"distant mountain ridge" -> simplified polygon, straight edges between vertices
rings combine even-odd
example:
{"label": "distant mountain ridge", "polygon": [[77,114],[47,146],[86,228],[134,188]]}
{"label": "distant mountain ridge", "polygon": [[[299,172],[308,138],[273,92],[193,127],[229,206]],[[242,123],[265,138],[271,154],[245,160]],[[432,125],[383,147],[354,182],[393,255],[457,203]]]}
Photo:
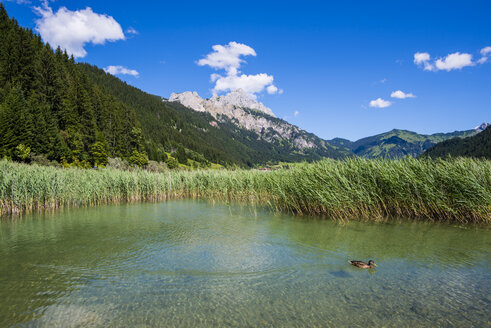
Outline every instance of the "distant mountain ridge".
{"label": "distant mountain ridge", "polygon": [[[424,157],[441,158],[449,156],[456,157],[460,156],[467,157],[484,158],[491,159],[491,124],[483,124],[475,129],[481,132],[473,136],[465,138],[456,138],[444,141],[428,149],[422,156]],[[485,131],[482,131],[483,127]]]}
{"label": "distant mountain ridge", "polygon": [[417,157],[436,144],[449,139],[469,137],[482,131],[490,124],[484,123],[473,129],[448,133],[438,133],[426,135],[406,130],[394,129],[388,132],[352,141],[340,138],[329,140],[324,140],[283,120],[276,118],[271,109],[251,98],[242,90],[238,89],[223,96],[215,96],[209,99],[203,99],[195,92],[173,93],[168,99],[163,102],[178,103],[199,112],[209,113],[218,122],[228,122],[241,128],[254,132],[260,139],[271,143],[275,142],[288,143],[295,149],[299,151],[309,149],[314,152],[329,150],[337,158],[341,157],[356,156],[367,158],[378,158],[395,159],[407,156]]}
{"label": "distant mountain ridge", "polygon": [[463,131],[457,131],[449,133],[437,133],[429,135],[420,134],[411,131],[405,130],[394,129],[388,132],[360,139],[354,142],[346,139],[337,138],[327,141],[340,149],[349,149],[354,155],[366,158],[381,158],[392,159],[401,158],[407,156],[417,157],[436,144],[443,141],[454,138],[462,138],[472,136],[480,132],[482,127],[488,123],[484,123],[477,128]]}

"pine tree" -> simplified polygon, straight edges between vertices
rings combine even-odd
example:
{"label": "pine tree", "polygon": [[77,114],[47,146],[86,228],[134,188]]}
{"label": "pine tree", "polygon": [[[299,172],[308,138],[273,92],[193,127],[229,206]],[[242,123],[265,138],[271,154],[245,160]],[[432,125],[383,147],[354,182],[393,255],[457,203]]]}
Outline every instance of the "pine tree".
{"label": "pine tree", "polygon": [[20,125],[21,116],[25,106],[25,102],[20,88],[16,86],[10,87],[8,84],[7,89],[7,93],[4,101],[0,109],[0,155],[3,156],[12,157],[14,149],[23,141],[23,133],[21,130],[23,121]]}
{"label": "pine tree", "polygon": [[175,156],[179,163],[183,164],[187,164],[187,158],[186,153],[183,147],[180,145],[177,150],[175,154]]}
{"label": "pine tree", "polygon": [[94,166],[99,167],[104,167],[107,165],[108,161],[108,157],[106,151],[102,142],[97,142],[92,145],[90,152],[91,156],[91,162]]}
{"label": "pine tree", "polygon": [[144,167],[144,166],[148,165],[149,161],[147,156],[146,155],[146,154],[138,152],[137,150],[134,150],[128,160],[129,162],[130,163],[136,165],[140,167]]}

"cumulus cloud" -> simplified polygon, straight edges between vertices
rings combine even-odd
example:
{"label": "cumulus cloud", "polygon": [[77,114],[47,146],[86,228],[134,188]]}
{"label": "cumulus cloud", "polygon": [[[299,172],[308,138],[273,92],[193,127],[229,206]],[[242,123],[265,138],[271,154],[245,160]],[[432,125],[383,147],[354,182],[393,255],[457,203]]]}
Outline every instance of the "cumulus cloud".
{"label": "cumulus cloud", "polygon": [[444,70],[448,71],[456,69],[462,69],[463,67],[472,66],[474,65],[471,54],[455,52],[457,53],[447,55],[445,58],[438,59],[435,63],[436,68],[440,70]]}
{"label": "cumulus cloud", "polygon": [[294,113],[294,117],[297,117],[299,115],[299,111],[295,111]]}
{"label": "cumulus cloud", "polygon": [[105,72],[114,75],[129,75],[137,77],[139,76],[139,73],[135,70],[126,68],[118,65],[114,66],[111,65],[103,69]]}
{"label": "cumulus cloud", "polygon": [[478,61],[479,64],[481,64],[485,63],[488,59],[488,58],[491,53],[491,46],[484,47],[486,48],[481,49],[480,53],[482,56]]}
{"label": "cumulus cloud", "polygon": [[417,64],[421,64],[425,62],[430,60],[430,56],[429,53],[421,53],[419,52],[414,54],[414,62]]}
{"label": "cumulus cloud", "polygon": [[418,52],[414,54],[414,63],[415,63],[420,66],[423,66],[425,71],[426,70],[430,71],[434,70],[434,66],[430,63],[430,54],[425,52],[424,53]]}
{"label": "cumulus cloud", "polygon": [[487,62],[488,57],[484,57],[480,58],[477,62],[477,63],[481,64],[485,64],[483,63]]}
{"label": "cumulus cloud", "polygon": [[252,98],[256,99],[256,94],[265,91],[269,94],[283,93],[283,91],[273,84],[274,77],[265,73],[252,75],[242,74],[240,70],[241,66],[246,62],[242,57],[249,56],[257,56],[255,50],[250,46],[232,41],[225,45],[215,45],[211,48],[214,50],[196,63],[200,66],[208,66],[217,70],[225,70],[225,75],[214,73],[210,75],[210,81],[215,84],[213,91],[215,93],[231,91],[238,89],[242,89]]}
{"label": "cumulus cloud", "polygon": [[482,56],[488,56],[486,55],[491,54],[491,46],[488,46],[482,49],[481,50],[480,52]]}
{"label": "cumulus cloud", "polygon": [[392,102],[384,100],[385,99],[379,98],[378,99],[370,101],[369,106],[371,107],[380,108],[384,108],[388,107],[392,105]]}
{"label": "cumulus cloud", "polygon": [[399,90],[392,92],[391,95],[392,98],[404,99],[409,98],[415,98],[416,96],[414,94],[410,93],[404,93],[403,91]]}
{"label": "cumulus cloud", "polygon": [[270,94],[274,94],[279,92],[279,89],[274,85],[269,85],[266,89],[269,95]]}
{"label": "cumulus cloud", "polygon": [[[245,92],[253,98],[255,98],[255,94],[261,92],[268,86],[271,86],[273,82],[273,76],[263,73],[260,74],[252,75],[241,74],[243,75],[220,76],[215,82],[214,92],[219,92],[234,91],[232,90],[241,89],[245,91]],[[277,92],[277,90],[272,90],[268,87],[268,93],[272,94]]]}
{"label": "cumulus cloud", "polygon": [[72,11],[62,6],[56,13],[44,2],[43,6],[35,8],[35,12],[41,17],[36,20],[36,31],[40,34],[44,41],[48,42],[55,47],[59,46],[70,54],[78,58],[85,57],[87,53],[84,48],[87,43],[98,44],[103,44],[107,41],[125,40],[125,36],[119,23],[113,17],[103,14],[94,13],[90,7],[82,10]]}
{"label": "cumulus cloud", "polygon": [[460,70],[465,67],[474,66],[477,64],[482,64],[486,62],[491,52],[491,47],[486,47],[480,50],[482,57],[478,60],[473,62],[473,58],[472,54],[456,52],[448,55],[442,58],[437,59],[432,61],[429,53],[425,53],[419,52],[414,54],[414,63],[428,71],[436,71],[443,70],[447,71],[456,70]]}
{"label": "cumulus cloud", "polygon": [[256,56],[256,53],[254,49],[244,44],[238,43],[233,41],[226,45],[216,45],[212,46],[213,52],[209,54],[204,58],[198,61],[198,65],[203,66],[209,66],[216,69],[224,69],[227,73],[227,75],[238,75],[240,66],[246,61],[240,57],[245,56],[250,56],[248,55]]}

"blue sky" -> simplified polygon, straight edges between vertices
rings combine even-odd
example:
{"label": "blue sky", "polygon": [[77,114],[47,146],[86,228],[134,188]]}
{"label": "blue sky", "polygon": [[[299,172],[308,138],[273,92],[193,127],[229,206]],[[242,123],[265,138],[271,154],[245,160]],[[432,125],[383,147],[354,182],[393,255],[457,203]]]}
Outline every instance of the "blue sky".
{"label": "blue sky", "polygon": [[[491,24],[491,1],[263,1],[234,2],[230,1],[146,1],[139,3],[132,1],[67,1],[59,0],[43,3],[38,0],[2,0],[8,11],[24,26],[40,30],[44,39],[57,40],[79,56],[78,61],[85,61],[100,67],[121,66],[137,76],[120,73],[118,77],[147,92],[167,97],[173,92],[196,91],[203,97],[211,97],[216,82],[209,80],[214,72],[224,78],[244,75],[265,90],[251,93],[281,117],[323,138],[344,137],[352,140],[398,128],[424,133],[445,132],[468,129],[491,119],[491,47]],[[230,41],[245,46],[250,55],[238,55],[234,58],[240,61],[237,75],[212,65],[198,65],[199,61],[212,52],[212,45],[229,45]],[[89,16],[83,31],[64,29],[65,18]],[[399,90],[405,94],[416,96],[403,99],[390,97],[392,93]],[[274,84],[278,91],[267,93],[266,87]],[[262,78],[269,79],[268,85],[256,75],[263,73]]]}

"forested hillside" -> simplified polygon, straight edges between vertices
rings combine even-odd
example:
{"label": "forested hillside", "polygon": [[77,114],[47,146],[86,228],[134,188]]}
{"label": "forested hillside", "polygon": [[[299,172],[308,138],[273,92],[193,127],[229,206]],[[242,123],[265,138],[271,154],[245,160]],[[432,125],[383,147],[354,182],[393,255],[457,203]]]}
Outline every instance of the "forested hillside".
{"label": "forested hillside", "polygon": [[423,155],[425,157],[440,158],[449,156],[456,157],[460,156],[465,157],[484,158],[491,159],[491,127],[488,127],[486,130],[474,136],[462,139],[458,138],[447,140],[437,144],[426,151]]}
{"label": "forested hillside", "polygon": [[188,153],[202,154],[207,160],[227,165],[236,164],[243,166],[252,166],[256,164],[264,164],[268,162],[315,160],[325,157],[340,158],[347,154],[337,151],[332,146],[307,150],[301,152],[294,148],[292,144],[277,142],[268,142],[266,138],[258,138],[256,133],[239,127],[226,117],[222,117],[220,121],[216,121],[209,113],[197,112],[174,102],[163,102],[161,97],[150,95],[130,85],[94,66],[87,64],[78,64],[89,77],[94,82],[105,92],[114,96],[121,101],[135,109],[137,118],[141,123],[144,135],[147,141],[146,147],[151,159],[159,160],[155,154],[159,147],[164,147],[167,152],[181,144],[188,149]]}
{"label": "forested hillside", "polygon": [[353,152],[354,155],[366,158],[382,158],[391,159],[402,158],[406,156],[416,157],[422,154],[423,152],[439,142],[449,139],[459,137],[464,137],[471,136],[477,133],[477,130],[458,131],[450,133],[438,133],[430,135],[419,134],[411,131],[394,129],[388,132],[360,139],[353,142],[345,139],[337,138],[328,142],[340,148],[346,148]]}
{"label": "forested hillside", "polygon": [[65,53],[58,49],[54,50],[47,44],[43,44],[40,37],[28,29],[20,27],[15,19],[11,19],[0,2],[0,156],[23,161],[35,154],[40,154],[51,160],[62,162],[81,163],[84,167],[93,164],[104,164],[106,155],[128,158],[134,155],[141,155],[144,151],[144,144],[140,125],[137,121],[134,110],[107,93],[103,93],[99,87],[90,81],[82,69]]}
{"label": "forested hillside", "polygon": [[287,144],[266,142],[250,131],[238,127],[226,119],[217,122],[208,113],[199,113],[175,103],[164,103],[160,97],[148,94],[91,65],[77,63],[60,49],[53,49],[31,30],[19,26],[15,19],[10,19],[4,7],[0,2],[0,156],[26,162],[34,156],[43,156],[50,160],[84,166],[104,164],[108,157],[120,157],[138,164],[146,163],[147,159],[162,161],[166,159],[166,153],[180,152],[179,161],[184,164],[189,159],[205,164],[215,162],[225,165],[251,166],[268,162],[314,160],[324,157],[340,157],[344,155],[332,149],[319,152],[307,150],[301,153]]}

